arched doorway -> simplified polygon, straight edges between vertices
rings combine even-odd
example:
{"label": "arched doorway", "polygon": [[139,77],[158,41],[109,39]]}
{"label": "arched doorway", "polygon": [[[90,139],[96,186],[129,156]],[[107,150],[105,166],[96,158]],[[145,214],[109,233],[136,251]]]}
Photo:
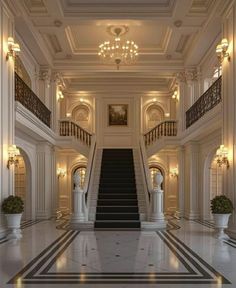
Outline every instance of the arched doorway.
{"label": "arched doorway", "polygon": [[80,187],[83,188],[84,186],[85,177],[86,171],[86,166],[79,166],[75,168],[73,174],[73,176],[76,172],[79,173],[80,177]]}
{"label": "arched doorway", "polygon": [[15,166],[14,175],[15,183],[14,188],[15,192],[14,190],[16,196],[20,196],[23,199],[24,203],[24,211],[22,216],[22,220],[28,220],[32,219],[32,205],[31,201],[30,180],[30,175],[29,162],[27,157],[25,153],[22,149],[18,147],[20,151],[20,155],[16,158],[18,159],[18,164],[19,165]]}

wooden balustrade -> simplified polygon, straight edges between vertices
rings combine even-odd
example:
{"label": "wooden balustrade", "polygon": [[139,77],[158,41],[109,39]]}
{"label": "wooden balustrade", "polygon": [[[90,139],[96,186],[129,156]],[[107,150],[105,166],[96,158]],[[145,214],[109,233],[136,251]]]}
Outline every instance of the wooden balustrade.
{"label": "wooden balustrade", "polygon": [[146,146],[151,144],[161,137],[166,136],[176,136],[177,134],[177,122],[175,121],[165,121],[159,124],[144,135],[144,139],[145,143]]}
{"label": "wooden balustrade", "polygon": [[17,73],[15,73],[15,100],[18,101],[31,112],[39,119],[45,124],[49,127],[50,127],[51,117],[51,112],[38,97],[25,82],[21,79]]}
{"label": "wooden balustrade", "polygon": [[89,146],[91,145],[91,139],[92,135],[75,123],[68,120],[62,120],[64,121],[60,121],[60,136],[73,136],[77,139],[78,139],[84,143]]}
{"label": "wooden balustrade", "polygon": [[186,128],[190,127],[190,126],[198,120],[210,110],[216,106],[216,105],[222,101],[221,92],[222,81],[222,77],[220,76],[210,87],[187,111],[186,114]]}

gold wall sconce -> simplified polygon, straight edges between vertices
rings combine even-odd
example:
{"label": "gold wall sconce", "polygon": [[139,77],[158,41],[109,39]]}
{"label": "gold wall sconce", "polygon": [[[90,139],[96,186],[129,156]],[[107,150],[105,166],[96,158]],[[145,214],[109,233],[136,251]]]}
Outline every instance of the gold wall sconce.
{"label": "gold wall sconce", "polygon": [[178,100],[178,94],[177,90],[175,90],[172,96],[172,99],[177,102]]}
{"label": "gold wall sconce", "polygon": [[58,93],[58,101],[60,101],[64,99],[64,96],[61,90],[59,90]]}
{"label": "gold wall sconce", "polygon": [[170,176],[174,178],[177,178],[178,176],[178,168],[176,167],[171,169],[170,170]]}
{"label": "gold wall sconce", "polygon": [[18,165],[19,161],[17,157],[18,156],[20,155],[20,151],[19,150],[16,146],[17,145],[10,145],[8,148],[8,157],[7,168],[10,169],[10,166],[14,164],[16,166]]}
{"label": "gold wall sconce", "polygon": [[8,37],[8,51],[6,56],[6,60],[9,60],[10,57],[15,57],[15,56],[19,51],[20,53],[20,45],[17,43],[15,43],[13,37]]}
{"label": "gold wall sconce", "polygon": [[66,175],[66,169],[58,167],[57,170],[57,175],[58,179],[61,178],[65,177]]}
{"label": "gold wall sconce", "polygon": [[230,56],[228,50],[228,48],[229,44],[227,39],[225,38],[223,39],[222,39],[221,43],[217,45],[216,49],[216,53],[219,61],[221,63],[223,62],[224,58],[227,58],[228,61],[230,61]]}
{"label": "gold wall sconce", "polygon": [[220,145],[220,147],[221,148],[217,149],[216,154],[216,161],[219,167],[222,167],[223,164],[227,169],[230,167],[228,157],[228,150],[224,145]]}

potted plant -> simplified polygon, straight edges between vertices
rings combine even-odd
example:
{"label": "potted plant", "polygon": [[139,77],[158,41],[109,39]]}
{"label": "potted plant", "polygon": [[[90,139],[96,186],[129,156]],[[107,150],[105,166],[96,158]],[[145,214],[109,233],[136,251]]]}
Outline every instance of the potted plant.
{"label": "potted plant", "polygon": [[228,235],[224,233],[224,229],[228,227],[228,221],[231,214],[233,210],[233,206],[232,202],[229,198],[224,195],[218,195],[220,196],[215,196],[211,201],[211,209],[213,216],[215,224],[215,228],[218,230],[217,233],[217,238],[220,239],[229,239]]}
{"label": "potted plant", "polygon": [[6,217],[7,223],[7,225],[10,230],[10,232],[7,237],[9,239],[18,239],[22,238],[20,226],[21,222],[22,213],[24,210],[24,205],[23,200],[18,196],[14,196],[12,195],[8,197],[2,202],[2,210]]}

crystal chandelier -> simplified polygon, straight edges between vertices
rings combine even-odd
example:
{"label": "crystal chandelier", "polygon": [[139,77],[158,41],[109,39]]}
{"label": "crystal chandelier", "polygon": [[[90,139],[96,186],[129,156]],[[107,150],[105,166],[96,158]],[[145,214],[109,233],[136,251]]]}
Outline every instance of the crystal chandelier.
{"label": "crystal chandelier", "polygon": [[128,31],[128,27],[126,26],[109,26],[108,29],[108,33],[114,36],[114,40],[110,41],[106,41],[103,43],[99,45],[99,50],[98,54],[104,63],[112,64],[116,64],[117,70],[119,70],[120,65],[130,65],[135,63],[137,59],[138,53],[138,46],[134,41],[128,40],[124,41],[121,40],[121,36],[127,33]]}

